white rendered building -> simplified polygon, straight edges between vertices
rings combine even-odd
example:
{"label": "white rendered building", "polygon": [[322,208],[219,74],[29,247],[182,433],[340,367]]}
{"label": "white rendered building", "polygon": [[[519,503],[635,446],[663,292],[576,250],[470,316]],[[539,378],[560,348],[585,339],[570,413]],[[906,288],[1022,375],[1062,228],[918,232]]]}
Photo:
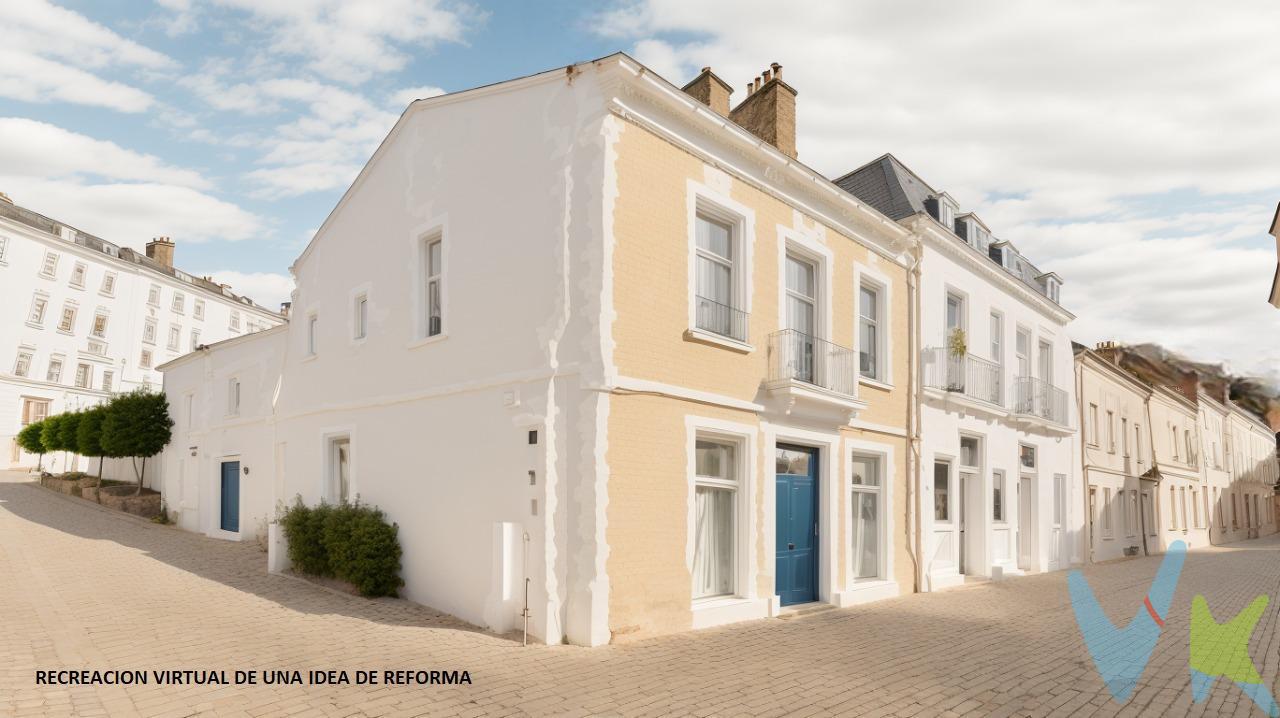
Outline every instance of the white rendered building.
{"label": "white rendered building", "polygon": [[[8,197],[0,194],[0,306],[7,308],[0,322],[0,468],[35,466],[38,459],[21,451],[14,440],[21,427],[52,414],[92,406],[114,394],[143,386],[160,387],[162,377],[155,367],[200,345],[281,324],[282,317],[211,281],[186,274],[172,266],[174,243],[163,237],[148,244],[146,255],[121,247],[14,204]],[[44,468],[58,471],[88,466],[60,453],[44,457]]]}
{"label": "white rendered building", "polygon": [[1148,406],[1151,445],[1154,451],[1154,466],[1150,475],[1158,480],[1157,523],[1161,551],[1177,540],[1184,541],[1190,549],[1209,545],[1209,531],[1211,494],[1208,489],[1201,461],[1202,441],[1199,430],[1199,414],[1194,389],[1158,385],[1153,387]]}
{"label": "white rendered building", "polygon": [[986,577],[1059,569],[1082,560],[1083,512],[1072,498],[1081,495],[1073,443],[1075,411],[1072,350],[1065,326],[1074,316],[1058,304],[1061,281],[1054,273],[1041,273],[1006,241],[997,240],[973,213],[960,214],[952,197],[934,189],[890,154],[837,179],[837,184],[909,228],[921,239],[916,337],[921,374],[919,479],[922,589],[930,590],[960,583],[968,576]]}

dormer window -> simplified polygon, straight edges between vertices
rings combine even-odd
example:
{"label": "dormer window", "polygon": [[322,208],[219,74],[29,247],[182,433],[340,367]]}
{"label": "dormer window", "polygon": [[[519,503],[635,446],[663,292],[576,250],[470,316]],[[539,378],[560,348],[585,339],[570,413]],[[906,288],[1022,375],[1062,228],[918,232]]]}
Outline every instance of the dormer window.
{"label": "dormer window", "polygon": [[1062,283],[1061,278],[1055,273],[1051,272],[1037,277],[1043,284],[1045,296],[1056,303],[1059,303],[1060,290]]}
{"label": "dormer window", "polygon": [[930,215],[946,228],[954,232],[956,231],[956,215],[958,211],[958,206],[951,197],[944,192],[929,198],[925,202],[926,208]]}

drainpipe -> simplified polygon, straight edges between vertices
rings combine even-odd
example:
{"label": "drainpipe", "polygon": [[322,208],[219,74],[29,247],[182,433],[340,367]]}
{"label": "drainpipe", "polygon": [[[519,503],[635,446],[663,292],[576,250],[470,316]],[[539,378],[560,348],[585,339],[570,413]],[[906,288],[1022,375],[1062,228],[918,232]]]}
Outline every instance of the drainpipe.
{"label": "drainpipe", "polygon": [[908,272],[908,352],[909,360],[908,383],[908,418],[907,485],[908,531],[910,535],[907,542],[908,553],[913,563],[914,575],[913,592],[920,592],[924,586],[923,557],[924,551],[921,512],[921,461],[920,450],[921,434],[919,370],[920,334],[919,300],[921,268],[923,257],[923,238],[914,233],[913,260]]}
{"label": "drainpipe", "polygon": [[1084,559],[1085,564],[1093,563],[1092,549],[1093,539],[1093,517],[1089,507],[1089,490],[1086,455],[1086,443],[1087,439],[1083,434],[1085,426],[1085,417],[1083,397],[1083,362],[1087,357],[1087,348],[1080,361],[1074,362],[1075,376],[1075,396],[1077,404],[1078,424],[1078,430],[1077,434],[1080,452],[1082,487],[1082,497],[1086,529]]}

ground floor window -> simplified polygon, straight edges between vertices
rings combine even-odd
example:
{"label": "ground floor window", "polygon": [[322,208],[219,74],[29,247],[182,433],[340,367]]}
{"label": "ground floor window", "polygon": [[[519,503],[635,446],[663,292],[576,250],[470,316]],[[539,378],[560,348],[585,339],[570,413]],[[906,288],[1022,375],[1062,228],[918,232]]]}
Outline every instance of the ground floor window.
{"label": "ground floor window", "polygon": [[351,500],[351,438],[344,436],[331,439],[329,443],[330,481],[330,487],[331,495],[339,502],[345,502]]}
{"label": "ground floor window", "polygon": [[1178,527],[1177,522],[1177,491],[1176,487],[1170,486],[1169,491],[1169,503],[1170,529],[1175,531]]}
{"label": "ground floor window", "polygon": [[880,518],[882,514],[882,486],[880,457],[855,455],[853,456],[852,497],[853,525],[853,574],[856,579],[880,578]]}
{"label": "ground floor window", "polygon": [[1157,536],[1157,531],[1154,510],[1151,493],[1144,491],[1142,492],[1143,514],[1147,535],[1152,536]]}
{"label": "ground floor window", "polygon": [[1128,491],[1129,497],[1126,507],[1126,536],[1131,537],[1137,535],[1138,531],[1138,491]]}
{"label": "ground floor window", "polygon": [[693,595],[695,599],[734,594],[736,590],[735,571],[736,543],[735,539],[738,490],[737,450],[734,444],[717,440],[698,438],[695,445],[695,471],[696,475],[694,517],[695,540],[693,570]]}
{"label": "ground floor window", "polygon": [[993,473],[993,498],[992,513],[993,521],[998,522],[1002,522],[1006,521],[1005,495],[1005,473],[1001,470],[995,470]]}
{"label": "ground floor window", "polygon": [[950,463],[943,461],[936,461],[934,471],[934,515],[935,521],[945,522],[950,521],[949,484]]}
{"label": "ground floor window", "polygon": [[1102,518],[1102,532],[1104,537],[1111,537],[1113,534],[1112,521],[1112,490],[1109,488],[1103,488],[1103,495]]}

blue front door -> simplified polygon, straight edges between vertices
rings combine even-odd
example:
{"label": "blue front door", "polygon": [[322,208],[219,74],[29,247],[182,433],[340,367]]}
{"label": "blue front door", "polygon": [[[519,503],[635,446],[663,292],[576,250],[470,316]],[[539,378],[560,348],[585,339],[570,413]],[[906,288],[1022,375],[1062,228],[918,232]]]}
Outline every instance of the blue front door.
{"label": "blue front door", "polygon": [[818,559],[818,452],[814,449],[778,444],[776,451],[776,590],[783,606],[817,601]]}
{"label": "blue front door", "polygon": [[239,517],[240,463],[235,461],[221,463],[221,478],[220,529],[231,532],[239,532]]}

